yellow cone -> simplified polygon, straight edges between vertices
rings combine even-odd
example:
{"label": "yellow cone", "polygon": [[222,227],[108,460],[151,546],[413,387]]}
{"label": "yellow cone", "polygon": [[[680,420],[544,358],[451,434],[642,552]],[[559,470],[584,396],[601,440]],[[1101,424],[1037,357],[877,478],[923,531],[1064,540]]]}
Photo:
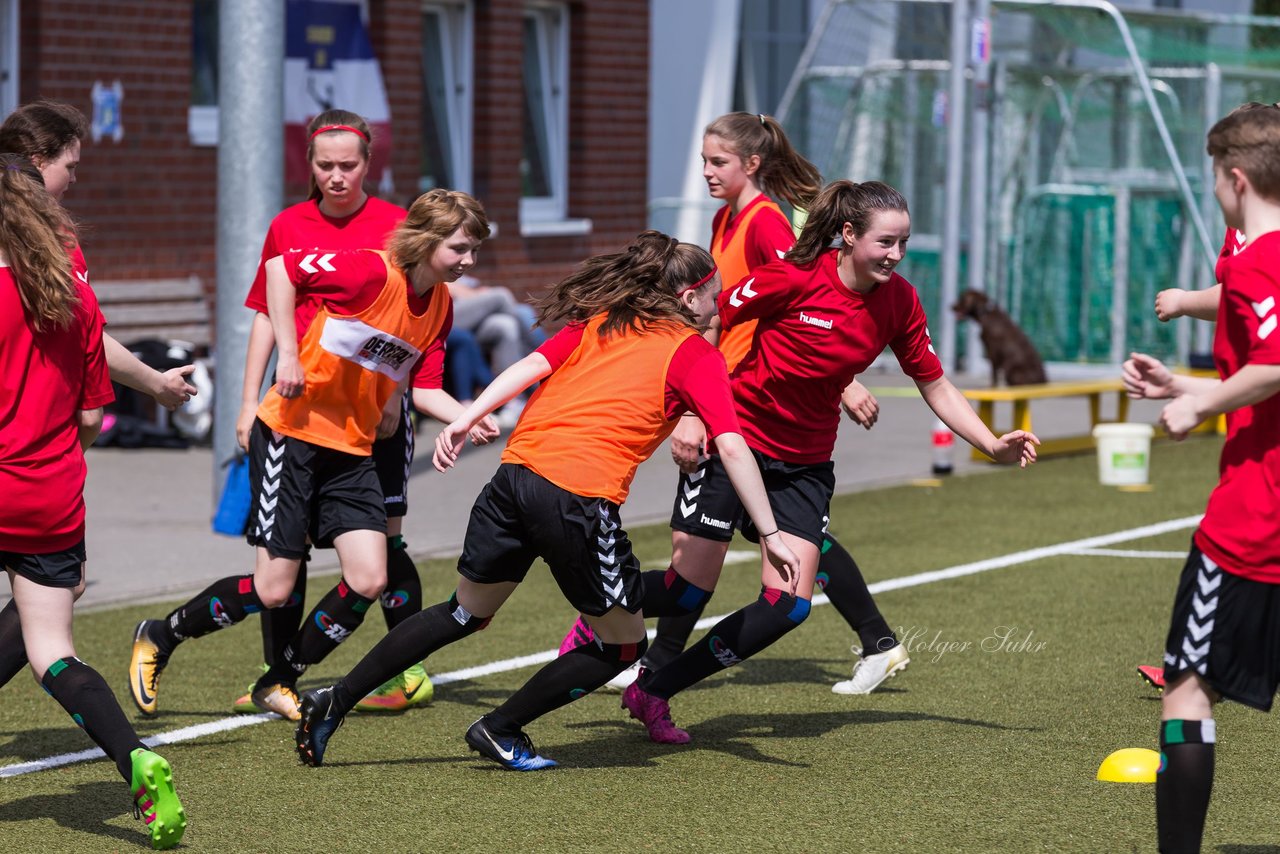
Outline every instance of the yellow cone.
{"label": "yellow cone", "polygon": [[1161,762],[1160,752],[1144,748],[1125,748],[1113,752],[1102,762],[1097,773],[1097,779],[1101,781],[1123,783],[1156,783],[1157,772]]}

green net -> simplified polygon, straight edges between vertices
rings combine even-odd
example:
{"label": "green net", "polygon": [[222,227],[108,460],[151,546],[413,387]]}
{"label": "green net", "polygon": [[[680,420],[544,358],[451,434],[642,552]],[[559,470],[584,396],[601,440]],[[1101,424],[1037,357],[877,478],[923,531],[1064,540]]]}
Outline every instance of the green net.
{"label": "green net", "polygon": [[[781,112],[789,134],[827,179],[884,180],[902,190],[912,206],[913,245],[901,270],[918,288],[935,328],[942,309],[936,250],[944,230],[944,185],[949,167],[966,172],[962,252],[982,248],[987,274],[983,284],[1028,331],[1048,361],[1108,364],[1135,348],[1180,361],[1209,345],[1208,326],[1190,320],[1161,325],[1153,316],[1155,294],[1168,287],[1207,287],[1213,284],[1212,261],[1225,229],[1212,194],[1211,168],[1204,153],[1204,135],[1213,122],[1245,100],[1280,101],[1280,17],[1125,10],[1125,20],[1176,154],[1171,160],[1114,18],[1095,9],[995,0],[991,14],[991,74],[988,95],[986,214],[983,246],[974,247],[968,203],[970,163],[948,164],[946,155],[951,3],[852,0],[830,3]],[[1262,2],[1219,4],[1239,12],[1275,12]],[[1205,237],[1193,227],[1193,208],[1204,223]],[[1190,190],[1190,199],[1180,187],[1179,170]]]}

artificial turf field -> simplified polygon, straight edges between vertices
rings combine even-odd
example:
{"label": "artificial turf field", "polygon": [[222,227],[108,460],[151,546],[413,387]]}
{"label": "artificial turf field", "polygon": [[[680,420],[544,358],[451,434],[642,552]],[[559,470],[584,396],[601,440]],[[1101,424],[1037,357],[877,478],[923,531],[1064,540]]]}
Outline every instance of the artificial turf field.
{"label": "artificial turf field", "polygon": [[[471,721],[503,700],[533,671],[527,667],[441,684],[433,705],[392,716],[352,715],[330,743],[325,768],[304,768],[293,757],[291,724],[274,720],[157,748],[170,760],[190,822],[183,848],[216,852],[465,851],[1154,851],[1154,786],[1098,783],[1093,777],[1103,757],[1121,747],[1155,747],[1159,702],[1133,668],[1159,660],[1181,557],[1051,554],[975,574],[880,592],[880,608],[912,649],[911,667],[868,697],[835,696],[829,685],[849,675],[851,632],[830,606],[815,607],[808,621],[767,652],[674,698],[673,717],[694,737],[691,746],[654,746],[608,692],[589,696],[528,727],[539,750],[562,763],[558,770],[513,774],[470,754],[461,736]],[[1026,471],[1003,470],[947,480],[941,488],[902,487],[839,497],[832,506],[832,529],[857,557],[871,583],[1196,516],[1216,478],[1216,438],[1154,448],[1151,493],[1124,493],[1098,485],[1093,456],[1045,461]],[[128,851],[147,847],[115,769],[101,759],[0,779],[0,851]],[[1218,769],[1204,850],[1255,854],[1280,851],[1280,813],[1275,803],[1276,720],[1229,703],[1219,707]],[[230,702],[255,675],[261,649],[253,621],[180,648],[161,681],[159,717],[137,721],[143,737],[227,718]],[[536,570],[485,632],[435,655],[427,669],[438,674],[554,649],[574,616],[545,571]],[[93,746],[30,678],[6,685],[0,711],[1,767]],[[168,605],[90,612],[77,617],[78,653],[105,674],[132,716],[125,682],[132,628],[139,618],[161,616]],[[383,632],[381,617],[371,613],[367,627],[303,680],[303,688],[340,677]],[[728,567],[707,614],[723,614],[755,597],[759,574],[747,563]],[[1106,544],[1104,549],[1185,554],[1191,529]],[[656,563],[669,557],[668,530],[654,527],[630,531],[641,559]],[[448,561],[434,561],[424,571],[428,603],[447,597],[454,575]]]}

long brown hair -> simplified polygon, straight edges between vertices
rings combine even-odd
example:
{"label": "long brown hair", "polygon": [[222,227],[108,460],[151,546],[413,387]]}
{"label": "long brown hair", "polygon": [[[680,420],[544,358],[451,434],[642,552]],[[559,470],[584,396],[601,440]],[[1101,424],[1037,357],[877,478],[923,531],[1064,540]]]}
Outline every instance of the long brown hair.
{"label": "long brown hair", "polygon": [[17,107],[0,126],[0,152],[14,153],[42,163],[56,160],[73,142],[85,139],[89,133],[89,126],[83,114],[70,104],[48,100],[40,100]]}
{"label": "long brown hair", "polygon": [[[361,154],[366,163],[370,162],[372,138],[372,131],[367,121],[358,114],[343,109],[330,109],[315,116],[308,124],[306,133],[308,137],[306,160],[309,165],[313,162],[315,153],[315,139],[321,129],[327,128],[322,135],[349,132],[346,128],[353,128],[358,131],[356,135],[359,140]],[[308,178],[309,186],[308,200],[316,200],[322,198],[322,193],[316,181],[313,173],[309,172]]]}
{"label": "long brown hair", "polygon": [[910,214],[906,200],[895,188],[878,181],[856,183],[846,180],[838,180],[827,185],[816,196],[803,229],[794,246],[786,253],[785,260],[802,267],[811,265],[841,236],[844,223],[849,223],[858,237],[864,236],[870,227],[872,215],[878,211],[895,210]]}
{"label": "long brown hair", "polygon": [[542,325],[560,322],[583,322],[604,312],[608,316],[600,328],[600,335],[638,331],[655,324],[696,325],[696,318],[679,297],[679,291],[707,276],[715,266],[711,256],[701,247],[679,241],[658,231],[648,230],[639,235],[621,252],[594,256],[583,262],[575,272],[557,284],[536,303]]}
{"label": "long brown hair", "polygon": [[388,238],[387,247],[393,264],[412,280],[413,271],[419,264],[426,263],[439,245],[461,227],[472,239],[483,240],[489,238],[490,228],[482,203],[464,192],[436,188],[423,194],[410,206],[407,217]]}
{"label": "long brown hair", "polygon": [[10,267],[25,311],[36,331],[69,327],[78,299],[73,278],[69,252],[75,245],[75,231],[69,216],[45,190],[41,173],[30,160],[19,154],[0,154],[0,252]]}
{"label": "long brown hair", "polygon": [[781,124],[771,116],[735,112],[718,117],[705,128],[704,135],[718,136],[744,161],[754,155],[760,156],[760,165],[755,177],[756,184],[766,193],[784,198],[792,207],[807,209],[821,186],[821,177],[818,169],[792,146]]}

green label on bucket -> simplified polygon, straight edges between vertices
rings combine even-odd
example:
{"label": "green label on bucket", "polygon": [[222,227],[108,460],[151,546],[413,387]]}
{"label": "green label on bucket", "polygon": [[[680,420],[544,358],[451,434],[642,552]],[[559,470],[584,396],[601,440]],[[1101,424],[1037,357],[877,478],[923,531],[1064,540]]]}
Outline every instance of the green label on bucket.
{"label": "green label on bucket", "polygon": [[1130,452],[1128,453],[1114,453],[1111,455],[1112,467],[1116,469],[1139,469],[1147,466],[1146,454],[1138,452]]}

